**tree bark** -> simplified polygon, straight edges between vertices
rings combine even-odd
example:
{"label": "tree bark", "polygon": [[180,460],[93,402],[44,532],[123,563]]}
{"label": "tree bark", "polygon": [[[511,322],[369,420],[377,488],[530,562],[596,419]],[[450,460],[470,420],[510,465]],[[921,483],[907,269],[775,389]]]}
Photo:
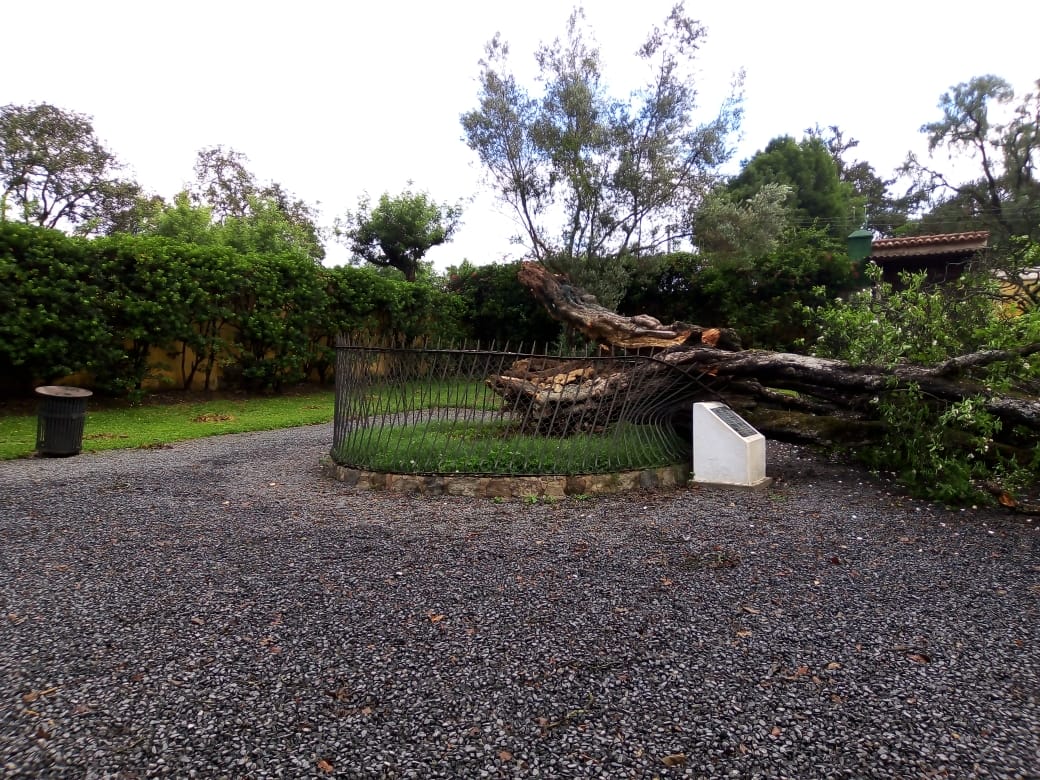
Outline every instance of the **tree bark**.
{"label": "tree bark", "polygon": [[[605,425],[590,410],[606,408],[605,400],[638,386],[645,398],[641,408],[646,415],[661,415],[666,406],[679,415],[695,400],[721,400],[747,413],[765,433],[795,439],[795,429],[813,430],[805,439],[846,442],[876,434],[877,400],[885,394],[916,386],[926,397],[947,403],[980,397],[984,408],[1000,420],[1006,432],[1016,425],[1040,432],[1040,400],[996,392],[970,379],[969,368],[1022,358],[1040,351],[1040,342],[1007,351],[988,350],[956,357],[934,367],[905,364],[890,366],[853,365],[844,361],[790,353],[741,349],[738,335],[729,329],[709,328],[678,322],[667,325],[644,315],[625,317],[600,306],[594,299],[537,263],[524,263],[518,278],[555,318],[600,344],[605,354],[651,354],[651,359],[636,363],[618,363],[603,371],[587,360],[537,367],[517,364],[512,371],[488,379],[489,385],[542,430],[546,420],[573,419],[572,411],[579,410],[586,425]],[[828,423],[806,424],[807,416],[830,418]],[[802,422],[796,426],[791,423],[801,414]]]}
{"label": "tree bark", "polygon": [[707,328],[681,322],[665,325],[653,317],[642,315],[626,317],[599,305],[594,297],[569,283],[564,277],[553,274],[540,263],[523,263],[518,275],[520,281],[548,311],[553,318],[580,332],[591,340],[601,344],[625,349],[664,348],[694,342],[729,350],[742,348],[734,330]]}

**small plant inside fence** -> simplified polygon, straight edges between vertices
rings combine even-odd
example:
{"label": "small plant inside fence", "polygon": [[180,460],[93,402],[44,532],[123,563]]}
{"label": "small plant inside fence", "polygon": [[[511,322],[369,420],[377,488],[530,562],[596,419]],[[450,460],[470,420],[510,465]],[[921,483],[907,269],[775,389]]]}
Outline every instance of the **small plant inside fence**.
{"label": "small plant inside fence", "polygon": [[340,465],[373,471],[410,474],[537,475],[587,474],[663,466],[685,461],[690,445],[673,430],[668,416],[685,384],[652,357],[637,355],[570,354],[489,348],[477,346],[400,346],[340,338],[337,348],[335,433],[332,457]]}

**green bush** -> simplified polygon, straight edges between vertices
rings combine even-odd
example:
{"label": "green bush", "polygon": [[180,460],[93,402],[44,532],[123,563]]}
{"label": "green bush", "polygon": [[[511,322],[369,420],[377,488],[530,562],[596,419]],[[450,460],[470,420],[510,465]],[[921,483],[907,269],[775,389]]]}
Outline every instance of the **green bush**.
{"label": "green bush", "polygon": [[806,229],[789,233],[776,250],[753,260],[716,259],[702,254],[676,253],[661,258],[658,272],[646,286],[630,288],[620,309],[629,314],[644,313],[653,315],[664,322],[684,321],[706,326],[735,328],[746,347],[782,350],[794,349],[815,335],[811,327],[807,325],[804,308],[819,306],[861,284],[857,270],[845,253],[844,245],[818,230]]}
{"label": "green bush", "polygon": [[0,369],[13,390],[22,391],[41,381],[48,382],[85,369],[94,361],[101,345],[108,345],[111,339],[101,300],[102,292],[86,255],[87,241],[66,236],[58,231],[0,220],[0,300],[4,301],[0,318]]}
{"label": "green bush", "polygon": [[449,268],[446,279],[447,290],[459,297],[462,303],[461,319],[467,338],[490,344],[518,346],[555,343],[559,337],[561,325],[549,316],[545,309],[517,279],[521,263],[493,264],[477,267],[465,261],[460,266]]}
{"label": "green bush", "polygon": [[[883,423],[880,442],[856,449],[856,455],[874,469],[892,473],[916,495],[953,504],[993,501],[994,488],[1010,493],[1037,478],[1040,453],[1032,436],[1003,428],[1000,421],[984,409],[984,394],[995,391],[1035,396],[1040,357],[1034,355],[1015,360],[999,361],[971,368],[963,378],[976,383],[980,395],[956,402],[928,395],[918,385],[900,386],[894,381],[890,390],[879,392],[873,402],[877,418]],[[923,275],[904,275],[900,291],[881,281],[881,269],[869,263],[864,272],[874,286],[830,305],[809,310],[821,329],[814,353],[860,364],[891,366],[901,363],[935,365],[964,354],[990,349],[1008,350],[1040,340],[1040,313],[1035,311],[1014,317],[997,304],[993,279],[983,276],[968,276],[955,285],[926,287]]]}
{"label": "green bush", "polygon": [[326,380],[332,371],[335,334],[363,330],[400,341],[428,338],[454,339],[460,335],[461,298],[426,283],[411,283],[382,277],[371,269],[348,268],[323,269],[299,251],[243,253],[220,242],[193,243],[169,237],[117,235],[93,240],[69,237],[54,230],[0,221],[0,298],[6,302],[0,313],[0,365],[8,391],[25,392],[34,385],[84,371],[93,378],[95,390],[121,395],[136,395],[150,372],[156,371],[155,350],[166,353],[184,369],[186,387],[200,371],[210,388],[217,368],[223,368],[225,384],[239,383],[250,388],[276,390],[314,374]]}

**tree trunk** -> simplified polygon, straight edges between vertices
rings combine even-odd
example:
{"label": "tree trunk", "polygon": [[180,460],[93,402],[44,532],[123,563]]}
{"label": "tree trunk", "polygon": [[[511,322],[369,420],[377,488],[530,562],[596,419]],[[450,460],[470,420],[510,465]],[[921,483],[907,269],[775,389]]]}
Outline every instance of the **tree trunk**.
{"label": "tree trunk", "polygon": [[652,361],[610,363],[611,369],[602,370],[590,361],[534,366],[520,362],[503,375],[489,378],[488,383],[536,429],[568,430],[562,420],[582,419],[585,426],[605,425],[613,420],[597,416],[591,412],[612,407],[606,401],[635,387],[643,396],[642,413],[655,416],[670,411],[688,416],[690,402],[698,400],[721,400],[742,411],[767,435],[847,444],[877,436],[877,399],[885,394],[915,386],[927,397],[946,403],[981,397],[984,408],[1001,421],[1005,433],[1016,426],[1040,433],[1040,400],[997,393],[973,381],[965,372],[974,367],[1021,358],[1040,351],[1040,342],[1010,351],[990,350],[964,355],[932,367],[915,365],[865,366],[799,354],[740,349],[739,339],[733,331],[678,322],[667,326],[646,315],[626,317],[599,306],[593,298],[536,263],[524,263],[518,278],[556,319],[600,344],[604,352],[652,353]]}

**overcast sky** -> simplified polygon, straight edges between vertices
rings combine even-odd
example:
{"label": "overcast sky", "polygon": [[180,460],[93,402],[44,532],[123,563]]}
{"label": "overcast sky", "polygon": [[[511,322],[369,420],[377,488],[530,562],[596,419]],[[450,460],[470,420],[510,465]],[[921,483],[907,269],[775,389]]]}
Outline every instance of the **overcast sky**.
{"label": "overcast sky", "polygon": [[[476,106],[478,65],[485,43],[498,31],[510,44],[515,71],[532,73],[535,47],[562,34],[572,3],[547,0],[385,0],[381,2],[189,0],[161,4],[147,0],[54,0],[6,3],[2,14],[5,75],[0,85],[0,104],[45,102],[92,116],[97,134],[128,166],[144,188],[170,198],[190,180],[197,150],[219,144],[246,154],[260,181],[276,181],[305,200],[318,203],[325,223],[354,205],[362,193],[400,192],[410,180],[439,200],[473,199],[456,240],[428,255],[441,268],[466,258],[479,264],[523,255],[508,239],[517,229],[481,184],[481,173],[462,138],[459,115]],[[880,175],[888,176],[911,149],[922,149],[919,126],[938,117],[937,99],[952,85],[986,73],[1000,75],[1025,92],[1040,75],[1035,43],[1040,32],[1040,3],[988,6],[959,1],[875,0],[869,3],[805,2],[688,2],[687,13],[706,24],[709,34],[699,56],[701,103],[706,121],[717,111],[736,69],[745,68],[745,119],[736,159],[745,159],[778,135],[800,136],[807,126],[836,124],[861,143],[854,156],[872,163]],[[665,20],[674,0],[641,0],[637,3],[586,0],[586,18],[602,48],[608,83],[631,86],[633,54],[652,26]],[[329,245],[330,260],[342,262],[346,250]]]}

